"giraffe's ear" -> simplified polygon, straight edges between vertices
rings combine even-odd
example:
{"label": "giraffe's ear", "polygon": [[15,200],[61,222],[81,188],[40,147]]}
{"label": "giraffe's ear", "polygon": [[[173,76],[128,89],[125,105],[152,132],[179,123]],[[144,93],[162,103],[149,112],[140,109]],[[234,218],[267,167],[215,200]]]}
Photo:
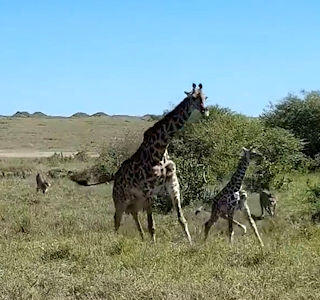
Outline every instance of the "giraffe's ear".
{"label": "giraffe's ear", "polygon": [[195,91],[196,85],[194,82],[192,85],[192,91],[190,92],[185,92],[187,91],[183,92],[188,96],[191,96]]}
{"label": "giraffe's ear", "polygon": [[198,85],[200,90],[201,88],[202,90],[202,86],[203,87],[201,83]]}

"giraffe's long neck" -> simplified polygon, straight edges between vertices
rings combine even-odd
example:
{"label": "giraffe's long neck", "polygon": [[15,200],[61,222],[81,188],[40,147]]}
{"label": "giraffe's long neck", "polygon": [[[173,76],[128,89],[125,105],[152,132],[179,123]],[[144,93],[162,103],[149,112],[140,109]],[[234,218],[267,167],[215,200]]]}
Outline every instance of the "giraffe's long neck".
{"label": "giraffe's long neck", "polygon": [[186,97],[175,109],[167,114],[160,122],[163,128],[164,128],[163,132],[169,140],[173,137],[175,133],[181,129],[189,118],[193,110],[192,104],[192,100],[190,98]]}
{"label": "giraffe's long neck", "polygon": [[238,192],[241,187],[245,174],[250,162],[245,155],[240,160],[236,171],[235,172],[232,176],[231,179],[228,184],[229,188],[234,192]]}
{"label": "giraffe's long neck", "polygon": [[163,156],[168,144],[176,132],[180,130],[184,125],[189,118],[193,110],[192,103],[190,98],[187,97],[173,110],[167,114],[144,133],[144,142],[145,146],[150,148],[155,159],[156,160]]}

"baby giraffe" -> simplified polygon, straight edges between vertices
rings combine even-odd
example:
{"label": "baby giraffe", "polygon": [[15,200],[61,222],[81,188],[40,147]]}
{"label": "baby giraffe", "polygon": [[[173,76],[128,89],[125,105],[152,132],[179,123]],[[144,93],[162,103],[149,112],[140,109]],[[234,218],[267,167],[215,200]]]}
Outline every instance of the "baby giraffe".
{"label": "baby giraffe", "polygon": [[229,234],[230,242],[233,243],[233,237],[234,233],[233,228],[233,224],[236,224],[244,230],[244,233],[246,233],[246,229],[245,225],[241,224],[235,220],[233,218],[235,211],[244,208],[248,219],[250,224],[254,231],[256,236],[259,241],[261,246],[263,246],[263,243],[258,232],[256,225],[251,215],[249,207],[246,200],[246,196],[242,193],[241,187],[245,174],[250,162],[250,160],[262,156],[259,154],[250,148],[250,149],[243,148],[243,152],[238,165],[236,172],[232,175],[231,179],[227,185],[214,197],[212,205],[212,209],[210,218],[205,224],[205,239],[207,239],[209,231],[212,225],[214,225],[219,218],[220,217],[229,220]]}

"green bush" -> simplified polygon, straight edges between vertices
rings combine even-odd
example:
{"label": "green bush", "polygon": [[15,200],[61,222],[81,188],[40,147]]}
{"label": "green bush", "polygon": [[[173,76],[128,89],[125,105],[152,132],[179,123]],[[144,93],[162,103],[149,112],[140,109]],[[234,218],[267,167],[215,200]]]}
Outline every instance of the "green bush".
{"label": "green bush", "polygon": [[105,147],[102,148],[97,162],[97,166],[103,170],[105,170],[109,173],[115,173],[118,169],[124,160],[128,159],[138,148],[142,141],[142,136],[137,133],[127,132],[124,138],[120,139],[118,138],[114,140],[111,146]]}
{"label": "green bush", "polygon": [[302,147],[300,141],[287,131],[283,129],[266,127],[258,118],[250,118],[234,113],[227,109],[213,107],[210,111],[210,116],[187,124],[171,143],[169,149],[169,154],[177,164],[177,168],[185,204],[203,199],[206,185],[216,187],[223,179],[229,179],[238,162],[242,147],[248,147],[253,146],[262,153],[264,159],[256,164],[252,164],[247,173],[246,180],[247,188],[254,190],[272,185],[278,189],[286,183],[286,175],[289,171],[304,169],[308,162],[306,158],[301,152]]}
{"label": "green bush", "polygon": [[169,213],[172,209],[173,208],[172,201],[170,196],[167,192],[165,186],[163,186],[155,197],[154,196],[153,209],[155,210],[159,213],[165,214]]}
{"label": "green bush", "polygon": [[311,208],[313,213],[316,213],[320,211],[320,186],[317,184],[311,185],[307,183],[308,184],[307,195],[307,201],[311,204]]}
{"label": "green bush", "polygon": [[313,157],[320,152],[320,98],[320,92],[312,91],[314,92],[304,93],[302,98],[290,94],[277,104],[270,107],[267,111],[262,114],[261,118],[268,127],[280,127],[290,131],[298,138],[304,140],[304,153],[309,156]]}

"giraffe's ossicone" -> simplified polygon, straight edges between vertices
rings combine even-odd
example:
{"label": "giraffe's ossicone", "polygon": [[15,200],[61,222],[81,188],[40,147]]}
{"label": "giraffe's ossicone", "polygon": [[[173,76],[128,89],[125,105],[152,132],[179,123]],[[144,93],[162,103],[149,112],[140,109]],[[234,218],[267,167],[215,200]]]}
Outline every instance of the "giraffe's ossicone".
{"label": "giraffe's ossicone", "polygon": [[176,173],[176,168],[175,164],[169,157],[167,150],[168,144],[176,132],[181,129],[190,116],[193,110],[198,110],[203,114],[207,113],[204,104],[206,97],[203,92],[201,83],[198,87],[194,84],[191,92],[185,92],[187,96],[181,103],[145,132],[143,142],[134,154],[130,158],[123,162],[119,169],[115,174],[114,178],[113,197],[115,208],[115,213],[114,218],[116,232],[120,225],[123,213],[132,214],[142,238],[143,238],[143,232],[138,215],[139,211],[146,210],[148,222],[148,229],[153,240],[155,240],[155,227],[152,212],[152,205],[153,199],[162,184],[165,186],[173,202],[173,206],[177,212],[178,219],[190,243],[191,239],[187,223],[184,217],[181,207],[179,182]]}

